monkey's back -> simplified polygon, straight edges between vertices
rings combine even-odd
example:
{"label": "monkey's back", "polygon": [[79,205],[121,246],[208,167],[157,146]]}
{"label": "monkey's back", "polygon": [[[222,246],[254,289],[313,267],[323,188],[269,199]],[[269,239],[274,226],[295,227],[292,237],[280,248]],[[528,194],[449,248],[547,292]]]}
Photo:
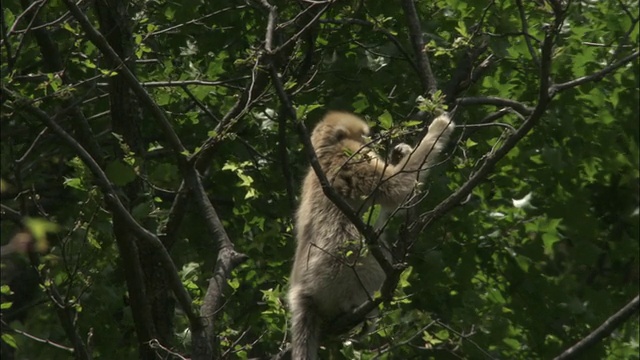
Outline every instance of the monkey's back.
{"label": "monkey's back", "polygon": [[[333,318],[364,302],[369,294],[377,290],[384,279],[384,273],[375,259],[365,249],[364,240],[355,227],[349,220],[325,195],[314,172],[310,170],[305,179],[301,201],[301,205],[296,214],[296,234],[297,244],[295,262],[291,276],[292,292],[290,296],[305,295],[311,297],[323,318]],[[305,294],[296,294],[301,290]]]}

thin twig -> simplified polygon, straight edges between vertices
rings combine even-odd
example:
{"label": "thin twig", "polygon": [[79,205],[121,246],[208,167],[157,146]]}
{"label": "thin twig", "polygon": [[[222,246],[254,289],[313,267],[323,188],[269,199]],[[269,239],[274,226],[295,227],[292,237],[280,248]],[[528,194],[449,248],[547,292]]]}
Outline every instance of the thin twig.
{"label": "thin twig", "polygon": [[285,42],[277,47],[273,52],[273,54],[277,54],[284,49],[294,42],[312,26],[316,24],[316,23],[320,18],[328,9],[333,2],[327,1],[328,2],[316,3],[311,6],[316,6],[323,5],[314,17],[297,32],[293,35]]}
{"label": "thin twig", "polygon": [[34,150],[36,145],[44,135],[45,135],[49,128],[48,127],[44,127],[32,142],[31,144],[21,157],[14,161],[18,164],[22,164],[33,150]]}
{"label": "thin twig", "polygon": [[44,5],[45,1],[46,0],[37,0],[30,4],[22,13],[17,16],[16,17],[11,27],[7,32],[7,37],[11,37],[15,30],[15,29],[22,19],[24,17],[32,10],[36,7],[40,7]]}
{"label": "thin twig", "polygon": [[416,73],[420,73],[420,69],[409,53],[404,47],[395,35],[390,31],[382,27],[377,24],[364,20],[360,19],[348,18],[343,18],[339,19],[323,19],[319,20],[320,23],[324,23],[335,24],[340,25],[349,24],[372,27],[374,31],[378,31],[382,33],[390,41],[391,41],[398,50],[403,56],[405,60],[409,63]]}
{"label": "thin twig", "polygon": [[[148,343],[149,347],[154,350],[159,349],[161,350],[168,355],[175,357],[181,360],[189,360],[189,358],[185,357],[178,353],[173,351],[168,348],[164,346],[156,339],[151,339]],[[156,354],[161,358],[165,358],[167,357],[163,356],[156,351]]]}
{"label": "thin twig", "polygon": [[58,344],[50,340],[38,337],[21,330],[8,327],[10,326],[3,321],[2,320],[3,330],[8,329],[10,331],[28,338],[37,342],[45,344],[50,345],[55,348],[60,349],[73,354],[76,351],[72,348]]}
{"label": "thin twig", "polygon": [[148,34],[146,37],[159,35],[168,32],[178,29],[187,25],[194,24],[211,17],[230,10],[237,10],[241,9],[246,8],[246,5],[237,5],[239,6],[228,7],[215,11],[214,12],[200,17],[183,23],[168,27],[169,28],[161,29],[157,30]]}
{"label": "thin twig", "polygon": [[[229,83],[236,82],[248,79],[249,75],[237,78],[224,80],[213,81],[199,80],[177,80],[161,81],[157,81],[139,82],[144,87],[152,88],[159,87],[174,87],[190,85],[209,86],[217,86],[224,85]],[[97,83],[98,86],[104,87],[110,84],[104,83]]]}
{"label": "thin twig", "polygon": [[0,219],[4,219],[6,218],[22,226],[23,224],[23,215],[19,212],[3,204],[0,204]]}
{"label": "thin twig", "polygon": [[[33,27],[36,22],[37,16],[39,12],[45,4],[44,0],[38,2],[34,2],[23,14],[33,11],[33,15],[26,28],[25,33],[30,31]],[[9,63],[13,64],[18,58],[25,41],[27,37],[26,34],[21,37],[19,42],[15,49],[15,53],[13,59],[10,59]],[[33,9],[33,5],[37,5],[37,9]],[[16,21],[14,25],[18,22]]]}
{"label": "thin twig", "polygon": [[512,125],[504,123],[490,122],[492,123],[488,123],[470,124],[462,125],[462,127],[467,128],[472,128],[491,127],[502,127],[508,129],[511,133],[515,133],[517,131],[516,130]]}
{"label": "thin twig", "polygon": [[469,338],[471,336],[468,334],[466,335],[457,331],[451,327],[439,320],[435,320],[436,324],[446,329],[462,339],[470,343],[475,347],[484,355],[489,359],[495,359],[488,351],[484,349],[478,344],[474,341]]}
{"label": "thin twig", "polygon": [[456,103],[461,106],[476,105],[489,105],[501,107],[507,107],[511,108],[521,114],[526,116],[531,114],[535,109],[530,107],[524,104],[514,100],[495,97],[487,96],[489,97],[469,97],[461,98],[457,99]]}

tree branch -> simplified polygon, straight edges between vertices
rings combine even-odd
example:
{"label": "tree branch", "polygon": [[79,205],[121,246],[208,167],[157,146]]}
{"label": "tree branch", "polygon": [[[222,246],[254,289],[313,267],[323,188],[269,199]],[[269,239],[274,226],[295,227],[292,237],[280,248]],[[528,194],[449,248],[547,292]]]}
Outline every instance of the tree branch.
{"label": "tree branch", "polygon": [[464,97],[466,98],[461,98],[456,101],[456,104],[461,106],[476,105],[490,105],[500,107],[507,107],[511,108],[524,116],[530,115],[534,110],[534,108],[529,107],[519,102],[514,100],[495,97]]}
{"label": "tree branch", "polygon": [[640,51],[635,51],[635,52],[593,74],[581,77],[564,83],[556,84],[551,87],[549,91],[551,97],[555,96],[558,92],[584,84],[591,81],[598,81],[608,74],[625,65],[631,61],[639,57]]}
{"label": "tree branch", "polygon": [[355,210],[339,195],[331,185],[319,163],[318,159],[310,139],[309,133],[303,121],[298,119],[292,103],[284,87],[284,83],[272,61],[270,68],[270,76],[283,109],[288,117],[296,123],[298,132],[311,166],[319,180],[324,194],[350,221],[364,238],[369,250],[380,265],[387,276],[382,292],[388,296],[368,300],[347,316],[343,317],[336,322],[336,329],[347,329],[358,323],[383,300],[389,298],[396,286],[384,286],[388,283],[396,282],[403,269],[392,266],[384,255],[380,246],[377,241],[378,237],[372,227],[362,221]]}
{"label": "tree branch", "polygon": [[23,217],[21,213],[3,204],[0,204],[0,219],[8,219],[14,222],[14,223],[22,225],[23,223]]}
{"label": "tree branch", "polygon": [[156,235],[150,232],[138,223],[132,216],[120,200],[115,190],[104,172],[98,164],[84,148],[68,133],[43,111],[29,104],[27,99],[22,99],[6,88],[2,86],[2,94],[15,102],[16,106],[24,108],[27,112],[33,115],[45,124],[67,144],[71,147],[87,166],[96,178],[97,183],[104,195],[105,201],[112,206],[112,211],[117,212],[123,219],[134,233],[142,240],[146,242],[154,248],[158,253],[161,260],[169,275],[168,280],[173,291],[190,321],[190,325],[196,329],[201,328],[200,319],[195,314],[193,310],[190,296],[182,284],[176,267],[169,254]]}
{"label": "tree branch", "polygon": [[530,36],[528,30],[528,24],[524,7],[522,0],[516,0],[516,2],[518,9],[522,25],[522,32],[529,52],[535,65],[539,66],[540,62],[534,48],[531,43]]}
{"label": "tree branch", "polygon": [[[195,162],[188,162],[184,156],[186,150],[162,109],[154,101],[137,79],[107,42],[105,38],[92,26],[87,18],[71,0],[64,0],[71,13],[78,21],[96,47],[115,64],[119,64],[117,68],[141,102],[147,106],[162,129],[178,160],[179,166],[187,184],[192,192],[206,221],[206,225],[217,240],[219,252],[214,277],[218,281],[212,281],[213,288],[208,289],[206,298],[207,303],[203,305],[201,310],[206,314],[206,325],[205,330],[212,330],[213,322],[213,316],[219,304],[219,300],[222,295],[222,290],[221,286],[230,275],[232,269],[245,259],[245,255],[237,253],[205,191],[195,168]],[[208,358],[212,353],[211,346],[214,334],[210,331],[205,331],[206,335],[194,334],[194,358]],[[194,314],[190,314],[191,329],[194,333],[198,331],[202,325],[200,321]],[[191,313],[191,302],[186,291],[180,281],[180,288],[183,296],[182,307],[187,306]],[[166,249],[155,235],[149,233],[167,255]],[[179,279],[175,265],[172,261],[174,276]]]}
{"label": "tree branch", "polygon": [[425,49],[419,18],[413,0],[402,0],[401,3],[408,23],[409,33],[413,49],[417,58],[418,72],[423,91],[430,95],[434,94],[437,90],[437,84],[431,68],[428,56]]}
{"label": "tree branch", "polygon": [[617,328],[629,319],[632,315],[638,311],[640,302],[639,296],[636,297],[610,317],[591,333],[566,350],[561,354],[553,359],[556,360],[564,360],[574,358],[582,352],[596,344],[608,336]]}
{"label": "tree branch", "polygon": [[495,56],[489,55],[486,59],[476,66],[474,66],[477,60],[485,53],[488,48],[488,41],[482,41],[481,43],[473,47],[464,53],[457,62],[455,68],[455,72],[451,75],[450,79],[443,88],[443,92],[445,96],[445,101],[449,104],[454,103],[456,96],[470,87],[479,80],[494,62]]}
{"label": "tree branch", "polygon": [[200,23],[201,21],[209,18],[216,15],[232,10],[239,10],[247,7],[247,5],[239,5],[235,6],[232,6],[221,9],[195,19],[190,20],[185,22],[162,29],[160,29],[148,34],[147,37],[159,35],[165,33],[174,31],[178,29],[187,25],[196,24]]}
{"label": "tree branch", "polygon": [[123,76],[127,83],[140,100],[142,104],[147,107],[161,127],[175,153],[183,155],[186,151],[180,140],[174,131],[164,112],[155,102],[140,83],[135,76],[101,34],[93,26],[86,16],[72,0],[62,0],[70,11],[72,15],[78,22],[82,28],[86,33],[88,38],[112,63],[117,64],[116,71]]}
{"label": "tree branch", "polygon": [[215,235],[218,245],[218,253],[214,269],[213,275],[210,279],[200,310],[200,314],[204,322],[205,334],[194,334],[192,360],[210,360],[213,356],[213,345],[215,341],[214,324],[215,316],[221,305],[221,300],[226,279],[230,277],[232,270],[249,257],[236,251],[206,193],[200,179],[194,169],[195,176],[191,171],[186,178],[186,182],[193,191],[193,195],[205,217],[207,226],[210,232]]}
{"label": "tree branch", "polygon": [[[248,76],[244,76],[238,78],[222,80],[215,81],[195,80],[178,80],[158,81],[138,82],[141,86],[149,88],[162,87],[181,87],[187,85],[212,86],[217,86],[224,85],[229,83],[236,82],[248,79]],[[108,86],[108,83],[98,83],[97,86]]]}
{"label": "tree branch", "polygon": [[342,18],[340,19],[324,19],[320,20],[321,23],[336,24],[340,25],[349,24],[372,27],[374,31],[378,31],[383,33],[389,41],[391,41],[401,54],[404,56],[416,73],[420,73],[421,71],[417,64],[411,57],[408,51],[403,47],[401,43],[398,39],[392,32],[366,20],[350,18]]}
{"label": "tree branch", "polygon": [[49,345],[53,347],[73,354],[76,350],[74,348],[70,348],[54,342],[48,339],[41,338],[26,332],[18,329],[12,328],[6,323],[2,320],[3,330],[7,329],[11,332],[21,335],[31,340],[44,344]]}
{"label": "tree branch", "polygon": [[[548,28],[542,45],[540,70],[540,82],[538,90],[538,101],[536,106],[521,126],[505,140],[504,144],[494,152],[487,155],[483,163],[473,176],[458,189],[434,208],[434,209],[423,216],[421,220],[413,224],[409,230],[411,232],[422,230],[441,217],[468,196],[471,192],[482,180],[488,176],[494,167],[511,149],[515,147],[520,140],[526,136],[529,132],[541,119],[551,99],[549,92],[553,44],[556,35],[563,22],[563,14],[557,12],[553,27]],[[523,106],[522,104],[503,99],[497,100],[493,98],[484,98],[484,100],[492,102],[495,101],[501,105],[510,104],[510,106]]]}
{"label": "tree branch", "polygon": [[290,210],[292,211],[296,209],[295,198],[294,183],[293,176],[290,169],[290,163],[287,144],[287,118],[286,114],[287,110],[285,105],[284,104],[280,106],[280,108],[278,115],[278,154],[282,173],[285,183]]}

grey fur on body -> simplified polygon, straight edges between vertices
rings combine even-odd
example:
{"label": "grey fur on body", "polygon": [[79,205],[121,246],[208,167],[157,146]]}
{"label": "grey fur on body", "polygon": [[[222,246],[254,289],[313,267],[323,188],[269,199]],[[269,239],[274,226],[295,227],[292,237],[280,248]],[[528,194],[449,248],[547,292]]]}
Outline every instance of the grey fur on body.
{"label": "grey fur on body", "polygon": [[[296,233],[297,245],[288,296],[292,317],[292,360],[316,360],[323,325],[363,303],[380,287],[385,278],[384,272],[370,253],[363,251],[365,246],[361,236],[355,227],[347,218],[324,194],[314,170],[310,168],[304,180],[300,205],[296,214]],[[364,145],[363,136],[369,135],[369,128],[363,120],[353,114],[341,112],[329,112],[314,129],[311,140],[320,164],[333,188],[351,204],[354,209],[364,209],[371,204],[380,204],[382,209],[376,224],[384,223],[389,215],[407,199],[447,143],[455,125],[445,113],[435,119],[429,127],[428,133],[414,149],[404,143],[395,148],[388,163]]]}

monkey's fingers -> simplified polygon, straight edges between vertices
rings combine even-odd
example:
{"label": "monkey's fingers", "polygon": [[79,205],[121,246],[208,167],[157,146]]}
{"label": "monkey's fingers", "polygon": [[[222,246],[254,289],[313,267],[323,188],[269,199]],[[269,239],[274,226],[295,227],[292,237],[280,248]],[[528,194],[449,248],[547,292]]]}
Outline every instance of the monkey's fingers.
{"label": "monkey's fingers", "polygon": [[444,113],[433,120],[433,121],[429,127],[429,132],[434,134],[438,134],[449,135],[455,129],[455,124],[446,113]]}

